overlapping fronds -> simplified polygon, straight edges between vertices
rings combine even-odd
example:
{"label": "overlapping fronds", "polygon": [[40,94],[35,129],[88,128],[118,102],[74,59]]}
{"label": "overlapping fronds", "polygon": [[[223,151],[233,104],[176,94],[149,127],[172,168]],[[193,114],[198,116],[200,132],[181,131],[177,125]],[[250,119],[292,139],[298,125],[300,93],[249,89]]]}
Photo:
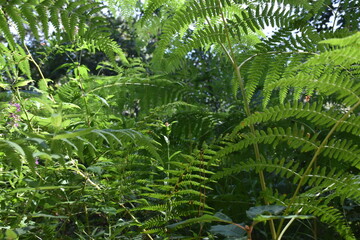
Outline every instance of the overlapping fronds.
{"label": "overlapping fronds", "polygon": [[[306,180],[304,184],[312,187],[299,196],[303,199],[308,198],[308,200],[325,197],[324,199],[328,204],[334,197],[339,197],[342,199],[348,198],[358,202],[360,199],[360,194],[358,190],[360,183],[356,176],[334,168],[330,169],[326,167],[321,168],[317,166],[310,174],[306,175]],[[272,173],[290,180],[294,184],[298,183],[304,173],[304,169],[301,167],[301,163],[295,160],[275,159],[266,159],[262,156],[261,161],[255,161],[251,159],[242,162],[230,168],[226,168],[218,172],[212,176],[212,179],[217,179],[243,172],[254,170],[258,172],[263,170],[267,172]]]}
{"label": "overlapping fronds", "polygon": [[211,209],[206,202],[206,192],[212,190],[208,185],[210,180],[209,177],[214,173],[207,169],[210,167],[209,160],[211,159],[212,151],[203,150],[195,152],[193,155],[182,155],[178,153],[173,154],[163,167],[158,167],[156,176],[153,180],[147,179],[138,180],[142,190],[137,199],[132,201],[138,205],[130,211],[135,213],[139,211],[148,211],[151,217],[142,223],[141,228],[146,229],[144,233],[156,233],[165,236],[167,235],[166,226],[170,223],[177,222],[180,218],[197,216],[206,213],[210,213]]}
{"label": "overlapping fronds", "polygon": [[[233,134],[234,134],[245,128],[252,124],[264,123],[271,122],[277,122],[283,120],[288,120],[292,118],[301,119],[305,119],[310,122],[316,125],[325,127],[329,127],[335,124],[339,118],[343,115],[339,112],[332,109],[326,109],[324,104],[320,102],[309,102],[305,103],[297,101],[293,102],[288,102],[283,105],[278,105],[274,107],[270,107],[266,109],[262,112],[256,112],[244,120],[234,129]],[[350,133],[356,136],[358,136],[360,132],[360,119],[357,115],[354,115],[345,120],[344,120],[336,131],[342,131]]]}
{"label": "overlapping fronds", "polygon": [[187,142],[189,144],[193,143],[199,146],[201,146],[204,141],[211,141],[213,137],[213,131],[217,124],[221,121],[221,117],[211,113],[196,109],[191,111],[180,111],[176,114],[172,116],[171,121],[177,121],[173,126],[171,136],[174,141],[179,141],[179,140]]}
{"label": "overlapping fronds", "polygon": [[[330,170],[326,167],[322,168],[317,167],[310,174],[306,175],[306,181],[302,183],[309,189],[300,195],[292,203],[283,196],[277,200],[277,204],[291,207],[287,211],[299,214],[311,214],[319,218],[319,220],[331,226],[335,229],[346,239],[355,239],[351,230],[348,226],[341,212],[337,209],[331,206],[331,202],[336,198],[347,199],[352,199],[357,202],[360,200],[360,195],[358,190],[360,186],[359,180],[356,176],[338,170],[334,168]],[[299,162],[295,160],[275,159],[268,159],[262,158],[261,161],[247,160],[240,163],[230,168],[223,169],[212,176],[212,179],[218,179],[243,172],[254,171],[265,171],[286,179],[290,181],[294,184],[298,183],[304,174],[304,170]],[[275,195],[273,194],[271,198],[274,198]]]}
{"label": "overlapping fronds", "polygon": [[[187,53],[194,49],[205,47],[214,44],[223,45],[227,41],[229,36],[237,41],[242,41],[255,34],[259,34],[259,31],[269,26],[289,26],[296,23],[294,23],[296,16],[292,14],[299,5],[295,4],[278,7],[273,3],[264,2],[260,3],[246,2],[217,1],[191,1],[185,2],[183,6],[177,10],[171,18],[166,21],[163,30],[160,41],[158,42],[157,49],[154,55],[153,64],[162,66],[162,70],[171,71],[179,66],[182,62]],[[184,38],[179,33],[187,31]],[[158,3],[157,8],[164,3],[155,1]],[[181,38],[176,41],[175,38]]]}
{"label": "overlapping fronds", "polygon": [[180,82],[176,82],[158,77],[149,78],[145,77],[131,77],[114,76],[110,77],[102,77],[89,80],[90,85],[86,93],[94,96],[98,95],[106,97],[109,94],[116,96],[118,109],[120,111],[126,111],[131,115],[136,111],[135,116],[144,113],[153,108],[163,106],[178,101],[182,101],[188,97],[192,91],[191,89],[185,86]]}
{"label": "overlapping fronds", "polygon": [[319,220],[333,227],[340,234],[343,239],[350,240],[355,240],[354,234],[352,233],[351,229],[348,225],[341,212],[337,209],[330,206],[326,206],[320,201],[309,201],[305,198],[306,199],[299,199],[297,202],[293,203],[292,211],[297,213],[301,211],[301,214],[311,214],[319,218]]}
{"label": "overlapping fronds", "polygon": [[256,170],[256,171],[265,170],[269,172],[273,172],[279,175],[288,179],[294,178],[293,180],[294,182],[298,181],[301,177],[303,170],[299,170],[299,163],[297,163],[293,160],[287,161],[284,159],[268,159],[262,158],[260,162],[259,161],[255,161],[251,159],[242,162],[230,168],[223,169],[223,170],[218,172],[211,177],[214,179],[218,179],[238,173],[245,171]]}
{"label": "overlapping fronds", "polygon": [[[360,56],[358,51],[352,50],[359,47],[359,32],[349,37],[337,40],[326,40],[320,43],[326,43],[339,47],[335,49],[331,49],[311,58],[299,66],[293,68],[293,72],[297,73],[291,77],[284,78],[265,86],[265,91],[270,91],[276,88],[288,89],[292,87],[294,90],[293,94],[295,100],[298,100],[301,94],[311,95],[316,92],[327,95],[336,95],[337,99],[345,106],[350,106],[356,104],[360,99],[360,84],[352,79],[357,75],[357,71],[352,70],[353,66],[360,62]],[[287,95],[288,91],[283,91],[280,95],[280,101],[283,103]]]}
{"label": "overlapping fronds", "polygon": [[[114,40],[109,37],[110,33],[105,26],[106,24],[105,18],[101,17],[101,10],[105,7],[95,2],[82,0],[80,1],[51,0],[39,1],[7,1],[1,4],[0,17],[0,30],[4,35],[10,49],[15,49],[16,45],[15,40],[17,39],[24,43],[26,36],[26,32],[30,31],[36,39],[43,41],[50,39],[51,35],[55,35],[59,43],[63,42],[68,44],[75,43],[92,50],[98,50],[102,51],[113,61],[115,61],[115,56],[119,56],[124,63],[127,63],[124,53]],[[14,32],[13,28],[15,28],[17,33],[14,38]]]}
{"label": "overlapping fronds", "polygon": [[303,128],[299,128],[295,125],[286,129],[280,127],[268,128],[265,132],[264,130],[256,131],[253,133],[245,133],[238,135],[239,139],[235,143],[233,142],[227,143],[227,145],[217,152],[218,157],[224,156],[248,147],[249,146],[256,143],[270,144],[276,146],[282,142],[286,142],[290,147],[295,149],[299,149],[303,152],[311,151],[312,150],[317,149],[320,143],[317,139],[318,135],[316,134],[311,136],[309,133],[305,132]]}
{"label": "overlapping fronds", "polygon": [[359,180],[357,176],[335,168],[323,167],[316,167],[312,172],[306,176],[305,184],[312,187],[300,195],[299,194],[299,198],[304,198],[308,197],[310,199],[322,198],[325,203],[328,204],[336,197],[340,198],[342,202],[346,199],[351,199],[355,202],[360,202],[360,193],[358,190],[360,186]]}
{"label": "overlapping fronds", "polygon": [[96,153],[101,148],[107,148],[113,151],[127,147],[129,143],[133,144],[138,149],[146,150],[155,160],[160,160],[160,158],[156,142],[144,135],[134,130],[128,129],[114,130],[116,129],[95,129],[89,128],[87,129],[81,129],[73,131],[69,131],[52,136],[46,137],[28,134],[36,137],[30,137],[19,140],[1,140],[0,143],[5,154],[8,158],[16,155],[18,160],[10,163],[20,171],[23,164],[27,164],[33,171],[35,167],[35,158],[44,160],[55,161],[61,160],[59,161],[64,164],[66,156],[78,157],[82,162],[84,159],[84,149],[89,148]]}

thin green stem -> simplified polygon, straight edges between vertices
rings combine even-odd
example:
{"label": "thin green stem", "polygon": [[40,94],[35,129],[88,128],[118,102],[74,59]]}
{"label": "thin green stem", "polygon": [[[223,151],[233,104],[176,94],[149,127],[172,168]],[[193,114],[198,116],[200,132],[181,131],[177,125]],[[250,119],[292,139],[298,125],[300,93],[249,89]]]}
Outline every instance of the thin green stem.
{"label": "thin green stem", "polygon": [[[224,14],[222,10],[222,5],[220,1],[218,1],[220,11],[222,20],[223,21],[226,39],[228,43],[229,51],[231,52],[228,52],[223,44],[219,41],[226,54],[227,54],[231,62],[235,72],[239,85],[244,104],[245,111],[247,116],[251,116],[251,112],[247,96],[243,79],[241,75],[240,69],[241,68],[237,66],[236,61],[235,55],[231,42],[229,31],[227,26],[227,22],[224,16]],[[266,186],[266,182],[265,177],[263,171],[259,171],[259,178],[262,191],[266,191],[267,187]],[[258,144],[256,143],[253,144],[256,161],[260,162],[261,156]],[[270,220],[270,228],[271,234],[273,239],[276,239],[276,230],[275,225],[273,220]],[[253,134],[255,134],[255,128],[253,124],[250,124],[250,129]],[[264,198],[264,200],[265,204],[270,204]]]}
{"label": "thin green stem", "polygon": [[[140,221],[129,211],[131,210],[128,210],[124,204],[120,203],[119,204],[123,209],[124,207],[124,209],[134,221],[135,222],[139,224],[140,224]],[[151,236],[150,234],[146,233],[145,235],[149,238],[147,239],[154,240]],[[142,230],[146,232],[147,231],[144,227]]]}
{"label": "thin green stem", "polygon": [[25,43],[24,46],[28,54],[28,57],[31,62],[35,65],[42,79],[45,80],[45,78],[42,71],[40,67],[33,57],[32,56],[29,50],[26,45]]}
{"label": "thin green stem", "polygon": [[29,128],[32,132],[34,131],[31,123],[31,120],[23,103],[22,104],[22,99],[18,88],[17,87],[15,91],[13,91],[15,94],[16,98],[20,105],[25,115],[27,124]]}
{"label": "thin green stem", "polygon": [[[278,240],[281,240],[282,236],[284,235],[286,231],[290,226],[296,219],[295,217],[293,218],[291,218],[291,219],[283,229],[281,232],[281,233],[278,234]],[[300,213],[302,209],[301,209],[295,214],[299,214]]]}
{"label": "thin green stem", "polygon": [[83,99],[85,107],[86,113],[86,120],[88,127],[91,127],[90,112],[90,110],[88,104],[88,98],[85,91],[82,81],[81,76],[79,78],[80,87],[83,95]]}

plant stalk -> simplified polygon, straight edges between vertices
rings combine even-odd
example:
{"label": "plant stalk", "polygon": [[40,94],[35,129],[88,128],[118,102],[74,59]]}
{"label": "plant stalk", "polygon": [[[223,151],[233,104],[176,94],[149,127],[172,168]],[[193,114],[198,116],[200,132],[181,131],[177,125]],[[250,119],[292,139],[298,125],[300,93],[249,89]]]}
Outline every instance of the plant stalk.
{"label": "plant stalk", "polygon": [[[222,11],[222,5],[220,1],[218,1],[219,7],[221,11],[221,15],[224,26],[225,34],[229,49],[230,52],[228,52],[223,44],[219,41],[221,46],[229,58],[231,62],[235,72],[239,85],[244,104],[245,112],[247,116],[251,116],[251,112],[243,80],[240,71],[240,67],[238,67],[236,63],[235,56],[231,42],[227,25],[227,22]],[[259,178],[262,191],[266,191],[267,188],[264,174],[262,170],[259,173]],[[275,240],[277,238],[275,225],[273,220],[269,220],[270,225],[270,229],[272,237]],[[259,147],[257,143],[253,144],[256,161],[259,162],[261,158]],[[255,134],[255,128],[253,124],[249,125],[251,133]],[[268,201],[264,198],[265,205],[269,205]]]}

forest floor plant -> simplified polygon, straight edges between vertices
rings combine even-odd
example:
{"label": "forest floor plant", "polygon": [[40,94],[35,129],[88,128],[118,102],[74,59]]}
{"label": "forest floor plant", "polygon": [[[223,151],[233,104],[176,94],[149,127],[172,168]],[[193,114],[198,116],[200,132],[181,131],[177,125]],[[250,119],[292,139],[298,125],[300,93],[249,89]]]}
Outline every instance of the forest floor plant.
{"label": "forest floor plant", "polygon": [[[332,227],[345,239],[356,239],[352,231],[358,223],[350,227],[341,210],[345,200],[359,204],[359,154],[357,142],[359,141],[359,50],[359,33],[350,34],[345,32],[345,38],[323,40],[313,35],[311,26],[306,25],[306,19],[314,17],[313,13],[320,10],[322,2],[317,5],[303,2],[284,1],[282,6],[274,7],[274,2],[230,1],[188,1],[169,18],[165,20],[162,34],[153,58],[154,66],[165,72],[172,72],[186,64],[184,58],[189,51],[198,48],[207,48],[213,44],[223,51],[234,71],[234,92],[236,97],[239,91],[246,116],[234,130],[231,135],[224,138],[225,144],[214,158],[236,158],[236,153],[243,155],[248,146],[253,146],[254,157],[242,158],[237,161],[230,161],[234,166],[216,173],[213,179],[239,175],[240,172],[254,171],[258,173],[262,199],[265,205],[252,208],[257,214],[247,214],[255,223],[267,222],[270,228],[271,238],[275,240],[283,239],[286,232],[296,220],[316,218]],[[280,42],[282,46],[274,47],[263,43],[255,45],[256,49],[246,53],[239,52],[238,44],[249,34],[255,34],[266,25],[280,28],[267,42]],[[250,105],[255,92],[259,92],[262,98],[262,108],[251,109]],[[282,193],[276,186],[279,179],[286,182],[288,190]],[[152,1],[151,10],[162,5],[162,1]],[[242,227],[250,239],[253,228]],[[177,33],[188,31],[188,35],[176,40]],[[199,218],[199,222],[204,221],[219,221],[219,219]],[[274,91],[279,92],[278,103],[273,100]],[[296,12],[302,13],[305,17],[297,18]],[[292,149],[296,152],[290,153],[286,148]],[[317,238],[317,233],[313,231],[313,238]],[[330,32],[325,39],[331,38]],[[335,31],[332,36],[338,36]]]}
{"label": "forest floor plant", "polygon": [[[0,239],[248,239],[356,239],[360,237],[359,205],[360,199],[360,152],[359,148],[360,124],[360,33],[352,29],[357,20],[348,20],[344,28],[317,32],[316,23],[329,1],[269,1],[205,0],[174,1],[152,0],[147,1],[137,28],[138,34],[155,34],[156,49],[148,54],[152,65],[127,55],[110,34],[102,4],[94,1],[49,0],[43,1],[15,1],[0,2],[0,30],[4,37],[0,45],[0,98]],[[62,70],[65,76],[48,80],[44,64],[55,56],[64,56],[64,62],[55,66],[52,72]],[[95,70],[84,64],[84,56],[91,57],[101,51],[109,60],[98,64]],[[29,46],[36,41],[44,43],[34,53]],[[273,27],[273,34],[267,38],[262,32],[267,27]],[[143,1],[128,2],[136,10]],[[105,66],[112,76],[100,75]],[[111,9],[116,9],[116,1],[108,1]],[[351,7],[354,1],[343,1]],[[57,30],[51,34],[50,24]],[[150,36],[135,41],[143,42]],[[97,77],[91,72],[98,70]]]}

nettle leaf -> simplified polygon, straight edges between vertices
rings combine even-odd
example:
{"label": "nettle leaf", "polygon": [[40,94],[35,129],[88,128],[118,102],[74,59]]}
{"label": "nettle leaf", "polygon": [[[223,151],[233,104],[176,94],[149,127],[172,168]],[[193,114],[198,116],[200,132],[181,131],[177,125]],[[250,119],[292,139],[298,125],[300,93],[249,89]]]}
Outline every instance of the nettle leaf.
{"label": "nettle leaf", "polygon": [[214,234],[218,234],[222,235],[226,237],[234,237],[238,238],[239,237],[244,237],[242,236],[246,235],[246,231],[235,225],[231,224],[227,225],[217,225],[211,226],[210,231],[210,232]]}
{"label": "nettle leaf", "polygon": [[0,140],[0,142],[4,142],[5,143],[9,146],[15,150],[16,150],[16,152],[23,156],[25,156],[26,155],[22,147],[16,143],[12,141],[4,140]]}
{"label": "nettle leaf", "polygon": [[31,83],[35,81],[31,80],[27,80],[25,81],[20,81],[13,85],[13,87],[22,87],[26,86]]}
{"label": "nettle leaf", "polygon": [[273,214],[276,215],[282,212],[286,207],[277,205],[268,205],[264,206],[260,206],[252,207],[248,210],[246,212],[247,216],[251,219],[255,219],[257,216],[262,215],[265,213]]}
{"label": "nettle leaf", "polygon": [[223,220],[226,221],[232,222],[232,219],[228,216],[225,214],[221,212],[218,212],[214,214],[214,216]]}
{"label": "nettle leaf", "polygon": [[88,128],[86,129],[80,130],[72,132],[56,135],[52,138],[55,140],[56,139],[62,139],[73,138],[89,134],[90,133],[95,129],[93,128]]}
{"label": "nettle leaf", "polygon": [[6,238],[8,240],[13,240],[18,239],[18,235],[13,230],[9,229],[8,228],[5,232]]}

